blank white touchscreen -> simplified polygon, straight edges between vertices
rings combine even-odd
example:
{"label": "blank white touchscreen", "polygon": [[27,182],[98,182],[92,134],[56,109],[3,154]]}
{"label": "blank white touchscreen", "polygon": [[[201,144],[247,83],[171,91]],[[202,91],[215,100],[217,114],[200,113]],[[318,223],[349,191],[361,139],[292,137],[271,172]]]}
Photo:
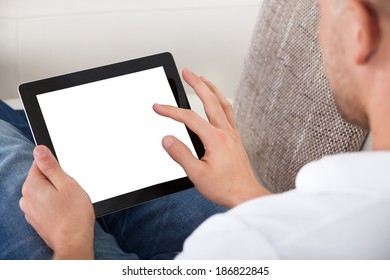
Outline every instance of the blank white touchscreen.
{"label": "blank white touchscreen", "polygon": [[177,106],[176,102],[162,66],[152,69],[38,95],[37,98],[56,153],[62,168],[80,184],[89,195],[93,203],[101,201],[157,184],[185,177],[186,175],[180,166],[172,160],[162,147],[161,142],[162,138],[167,135],[174,135],[186,144],[196,156],[195,150],[185,126],[170,119],[157,115],[152,108],[153,104],[157,103]]}

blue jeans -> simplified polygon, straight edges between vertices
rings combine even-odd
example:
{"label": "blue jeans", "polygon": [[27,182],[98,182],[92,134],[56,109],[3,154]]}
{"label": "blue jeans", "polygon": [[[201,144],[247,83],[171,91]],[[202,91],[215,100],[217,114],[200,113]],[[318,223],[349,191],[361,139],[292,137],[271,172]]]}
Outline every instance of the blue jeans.
{"label": "blue jeans", "polygon": [[[100,218],[95,222],[95,235],[94,246],[96,259],[172,259],[182,250],[183,242],[193,231],[202,222],[211,215],[225,211],[225,208],[216,205],[206,200],[195,189],[191,189],[168,196]],[[24,136],[22,132],[12,125],[12,117],[7,119],[8,122],[1,120],[4,107],[0,102],[0,259],[51,259],[53,253],[30,225],[26,221],[23,213],[19,207],[19,201],[21,197],[21,189],[33,160],[32,153],[34,146],[30,139]],[[25,123],[19,123],[23,125],[29,126]]]}
{"label": "blue jeans", "polygon": [[26,137],[31,141],[34,142],[32,134],[24,112],[23,110],[15,110],[11,108],[2,101],[0,99],[0,119],[11,124],[19,130]]}

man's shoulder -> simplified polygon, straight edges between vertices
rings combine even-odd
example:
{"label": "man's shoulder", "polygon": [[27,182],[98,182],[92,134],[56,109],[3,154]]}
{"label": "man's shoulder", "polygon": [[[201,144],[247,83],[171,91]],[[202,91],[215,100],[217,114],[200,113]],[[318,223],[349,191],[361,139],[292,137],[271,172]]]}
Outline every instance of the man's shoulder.
{"label": "man's shoulder", "polygon": [[[214,216],[201,225],[186,242],[184,257],[191,256],[195,249],[202,257],[217,258],[227,257],[225,258],[284,259],[337,259],[390,257],[390,250],[384,251],[381,244],[390,242],[390,204],[380,198],[370,197],[363,194],[337,193],[307,193],[293,190],[286,193],[251,200],[225,213]],[[214,255],[208,255],[212,250]]]}

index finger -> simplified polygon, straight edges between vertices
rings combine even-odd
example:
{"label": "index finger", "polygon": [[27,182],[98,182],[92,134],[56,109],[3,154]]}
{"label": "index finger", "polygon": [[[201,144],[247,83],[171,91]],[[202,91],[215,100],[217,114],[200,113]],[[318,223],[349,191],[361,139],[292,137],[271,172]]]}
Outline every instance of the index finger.
{"label": "index finger", "polygon": [[202,142],[205,147],[209,146],[213,141],[215,134],[215,128],[202,118],[194,112],[190,110],[176,107],[167,105],[154,104],[153,108],[158,114],[175,120],[184,124],[191,130],[198,135]]}

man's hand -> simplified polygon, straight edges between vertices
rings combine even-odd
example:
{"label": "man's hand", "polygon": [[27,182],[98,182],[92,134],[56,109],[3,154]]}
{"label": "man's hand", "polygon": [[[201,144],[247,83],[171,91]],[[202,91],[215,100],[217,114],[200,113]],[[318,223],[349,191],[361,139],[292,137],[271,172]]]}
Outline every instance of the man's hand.
{"label": "man's hand", "polygon": [[93,207],[88,195],[78,184],[78,183],[63,171],[57,161],[48,148],[41,146],[37,146],[34,151],[34,156],[35,160],[31,168],[22,190],[22,197],[20,201],[20,207],[25,214],[26,219],[54,252],[53,258],[58,259],[93,259],[94,255],[93,251],[94,225],[95,220]]}
{"label": "man's hand", "polygon": [[203,103],[209,123],[192,111],[171,106],[154,105],[154,110],[159,114],[183,123],[199,136],[205,147],[206,151],[204,157],[200,160],[193,156],[190,150],[180,141],[172,136],[166,136],[163,140],[163,145],[165,149],[174,160],[181,165],[190,179],[201,193],[210,200],[218,204],[231,208],[250,199],[269,194],[271,193],[259,184],[251,168],[251,165],[238,133],[232,107],[215,86],[204,78],[199,77],[186,69],[182,72],[184,80],[192,87]]}

